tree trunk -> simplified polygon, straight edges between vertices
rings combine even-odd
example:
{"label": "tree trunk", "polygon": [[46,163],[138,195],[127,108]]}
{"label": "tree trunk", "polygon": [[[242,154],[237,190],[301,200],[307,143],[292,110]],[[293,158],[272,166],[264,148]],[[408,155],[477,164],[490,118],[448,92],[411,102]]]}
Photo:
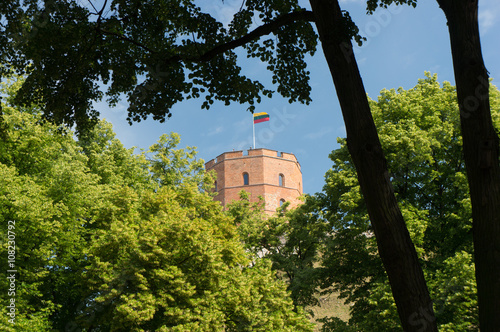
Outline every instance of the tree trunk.
{"label": "tree trunk", "polygon": [[464,155],[472,205],[474,249],[478,295],[480,327],[482,331],[500,331],[500,185],[499,140],[492,123],[489,100],[489,87],[488,74],[482,57],[478,23],[478,0],[437,0],[446,16],[448,23],[456,84],[458,101],[460,108]]}
{"label": "tree trunk", "polygon": [[354,55],[351,42],[346,30],[338,0],[310,0],[322,46],[337,91],[347,131],[347,145],[356,168],[360,185],[377,241],[379,252],[388,276],[402,326],[405,331],[437,331],[432,303],[415,249],[397,203],[389,177],[386,162],[371,113],[367,97]]}

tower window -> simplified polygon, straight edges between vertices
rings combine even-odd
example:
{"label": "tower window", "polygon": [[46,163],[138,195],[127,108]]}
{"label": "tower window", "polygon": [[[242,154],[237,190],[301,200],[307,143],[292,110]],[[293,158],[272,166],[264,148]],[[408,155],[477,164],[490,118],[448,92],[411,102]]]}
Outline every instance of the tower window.
{"label": "tower window", "polygon": [[217,192],[218,191],[218,187],[217,182],[216,180],[214,184],[215,186],[215,187],[214,191]]}
{"label": "tower window", "polygon": [[244,185],[249,185],[249,174],[245,172],[244,174],[243,172],[243,181]]}
{"label": "tower window", "polygon": [[280,207],[283,206],[284,202],[285,204],[285,199],[281,198],[283,199],[280,199]]}
{"label": "tower window", "polygon": [[283,174],[279,174],[279,186],[284,187],[285,185],[285,179]]}

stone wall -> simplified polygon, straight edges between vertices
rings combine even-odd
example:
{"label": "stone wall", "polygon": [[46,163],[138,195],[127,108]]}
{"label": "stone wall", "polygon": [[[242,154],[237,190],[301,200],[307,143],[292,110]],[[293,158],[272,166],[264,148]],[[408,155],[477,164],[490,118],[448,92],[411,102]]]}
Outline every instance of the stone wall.
{"label": "stone wall", "polygon": [[[205,166],[207,170],[215,170],[217,174],[217,196],[214,198],[219,201],[225,206],[233,200],[239,199],[239,191],[244,190],[250,193],[252,202],[257,201],[259,196],[263,196],[265,201],[265,211],[270,214],[275,212],[276,208],[280,206],[280,200],[290,201],[292,208],[298,205],[301,201],[297,199],[302,193],[302,175],[299,163],[294,155],[290,153],[283,153],[267,149],[252,149],[247,151],[236,151],[223,153],[216,158],[207,162]],[[248,174],[249,184],[244,184],[244,173]],[[280,175],[282,175],[282,184],[280,187]]]}

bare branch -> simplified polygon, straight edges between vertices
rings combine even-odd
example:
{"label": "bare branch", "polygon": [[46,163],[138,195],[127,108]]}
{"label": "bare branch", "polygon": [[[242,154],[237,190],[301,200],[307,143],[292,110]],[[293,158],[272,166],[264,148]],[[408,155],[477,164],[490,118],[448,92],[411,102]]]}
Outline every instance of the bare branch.
{"label": "bare branch", "polygon": [[96,12],[97,15],[98,12],[96,8],[92,2],[93,1],[88,0],[88,1],[93,8]]}
{"label": "bare branch", "polygon": [[101,10],[99,11],[98,15],[97,24],[98,22],[98,27],[99,27],[101,23],[102,15],[107,5],[107,1],[109,0],[105,0]]}

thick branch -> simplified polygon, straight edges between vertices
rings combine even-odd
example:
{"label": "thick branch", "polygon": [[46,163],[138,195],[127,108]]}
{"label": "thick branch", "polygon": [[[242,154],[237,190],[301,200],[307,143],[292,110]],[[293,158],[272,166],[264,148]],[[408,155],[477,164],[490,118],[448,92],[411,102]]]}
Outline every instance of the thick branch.
{"label": "thick branch", "polygon": [[259,27],[245,35],[244,36],[226,43],[218,45],[204,53],[194,57],[192,56],[185,57],[181,55],[176,55],[165,60],[165,63],[169,63],[182,61],[193,62],[205,62],[211,60],[217,55],[221,54],[227,51],[235,49],[263,36],[270,34],[285,25],[298,21],[307,21],[312,22],[316,19],[311,11],[298,11],[285,14],[280,16],[274,20]]}
{"label": "thick branch", "polygon": [[[215,56],[244,45],[251,41],[272,33],[281,27],[297,21],[305,21],[314,22],[315,18],[311,11],[297,11],[282,15],[274,20],[259,27],[245,35],[239,38],[217,46],[203,53],[196,56],[175,55],[166,59],[164,63],[167,64],[183,61],[190,62],[205,62],[214,58]],[[97,30],[104,34],[111,35],[140,47],[151,53],[158,53],[157,51],[153,50],[142,44],[121,34],[103,29],[98,25]]]}
{"label": "thick branch", "polygon": [[378,135],[350,39],[341,21],[344,16],[338,1],[310,0],[312,9],[317,17],[316,24],[326,59],[335,85],[346,127],[348,148],[357,172],[360,187],[377,241],[378,250],[388,276],[403,330],[409,332],[425,331],[432,332],[438,331],[431,300],[419,259],[395,196],[393,187],[389,179],[387,164]]}
{"label": "thick branch", "polygon": [[259,27],[242,37],[225,44],[219,45],[199,57],[199,61],[207,61],[217,55],[244,45],[251,41],[259,38],[262,36],[267,35],[275,31],[281,27],[294,22],[303,20],[306,21],[314,21],[314,14],[310,11],[301,11],[297,12],[293,12],[280,16],[275,20]]}

